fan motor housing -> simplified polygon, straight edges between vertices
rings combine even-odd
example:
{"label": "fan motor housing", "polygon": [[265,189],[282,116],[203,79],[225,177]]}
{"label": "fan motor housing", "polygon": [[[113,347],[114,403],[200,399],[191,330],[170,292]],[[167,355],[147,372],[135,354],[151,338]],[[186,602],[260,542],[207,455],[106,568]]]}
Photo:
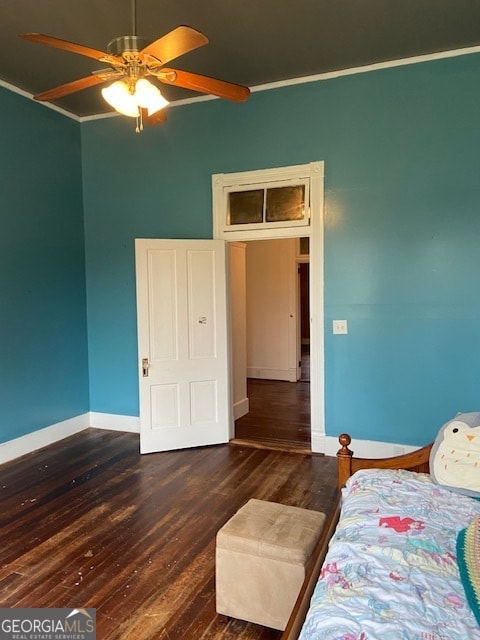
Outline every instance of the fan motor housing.
{"label": "fan motor housing", "polygon": [[120,36],[110,41],[108,45],[108,53],[112,55],[122,55],[126,52],[139,52],[151,43],[149,40],[138,36],[127,35],[125,36]]}

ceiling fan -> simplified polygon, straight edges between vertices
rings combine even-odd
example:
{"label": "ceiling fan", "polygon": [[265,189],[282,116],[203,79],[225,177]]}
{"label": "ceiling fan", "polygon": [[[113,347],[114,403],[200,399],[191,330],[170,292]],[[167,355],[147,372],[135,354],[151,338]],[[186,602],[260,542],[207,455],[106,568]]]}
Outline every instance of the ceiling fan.
{"label": "ceiling fan", "polygon": [[20,34],[21,39],[42,44],[92,58],[110,66],[96,71],[90,75],[67,83],[33,96],[38,101],[52,101],[81,90],[113,80],[113,84],[103,89],[102,94],[105,100],[118,112],[131,117],[135,117],[137,121],[137,133],[143,129],[143,124],[156,125],[166,121],[164,107],[169,103],[161,94],[157,86],[146,78],[153,77],[161,83],[180,87],[242,103],[249,97],[250,90],[246,87],[206,76],[166,67],[168,62],[208,43],[207,37],[200,32],[188,26],[180,26],[151,43],[136,35],[136,0],[132,0],[132,35],[118,37],[111,40],[105,52],[82,45],[39,33]]}

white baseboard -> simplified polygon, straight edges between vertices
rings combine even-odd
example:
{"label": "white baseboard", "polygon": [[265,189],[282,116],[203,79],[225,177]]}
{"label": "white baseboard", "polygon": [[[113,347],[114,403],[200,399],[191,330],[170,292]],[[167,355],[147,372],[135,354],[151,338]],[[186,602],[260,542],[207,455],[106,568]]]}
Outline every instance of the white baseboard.
{"label": "white baseboard", "polygon": [[51,425],[20,437],[0,444],[0,464],[4,463],[56,442],[84,430],[90,426],[89,418],[89,414],[86,413],[64,421]]}
{"label": "white baseboard", "polygon": [[15,439],[0,444],[0,464],[4,463],[54,443],[91,427],[102,429],[139,433],[140,429],[139,418],[121,415],[89,412],[38,430]]}
{"label": "white baseboard", "polygon": [[247,378],[262,379],[295,382],[297,381],[297,371],[292,369],[283,370],[248,367],[247,370]]}
{"label": "white baseboard", "polygon": [[[140,417],[94,412],[89,412],[38,430],[15,439],[4,443],[0,443],[0,464],[7,462],[73,435],[90,427],[101,429],[136,433],[140,433]],[[389,443],[367,440],[353,439],[350,448],[356,457],[378,458],[389,457],[415,451],[418,447],[403,444]],[[312,432],[311,447],[312,451],[334,457],[340,447],[337,437],[329,436]],[[238,404],[248,411],[248,398]]]}
{"label": "white baseboard", "polygon": [[[389,457],[409,453],[418,449],[419,447],[409,445],[366,440],[352,439],[352,443],[349,447],[353,452],[356,457],[379,458]],[[324,451],[325,455],[335,456],[340,447],[337,437],[324,436],[325,446]]]}
{"label": "white baseboard", "polygon": [[[325,453],[325,449],[326,447],[325,443],[326,437],[324,434],[319,434],[313,431],[311,433],[311,448],[312,452],[317,453]],[[328,453],[324,455],[329,455]]]}
{"label": "white baseboard", "polygon": [[234,403],[233,411],[234,420],[236,420],[247,414],[249,411],[249,401],[248,397]]}
{"label": "white baseboard", "polygon": [[103,429],[127,432],[140,433],[140,417],[128,416],[116,414],[109,414],[97,412],[89,412],[90,419],[89,426],[96,428]]}

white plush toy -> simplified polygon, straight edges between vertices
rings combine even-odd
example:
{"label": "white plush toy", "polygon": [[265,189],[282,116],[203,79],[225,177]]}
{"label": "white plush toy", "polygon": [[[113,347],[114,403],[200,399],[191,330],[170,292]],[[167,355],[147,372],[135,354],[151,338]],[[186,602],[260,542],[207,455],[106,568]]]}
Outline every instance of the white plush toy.
{"label": "white plush toy", "polygon": [[459,414],[453,419],[445,424],[439,432],[431,451],[430,460],[430,473],[435,482],[457,492],[475,497],[480,497],[480,412]]}

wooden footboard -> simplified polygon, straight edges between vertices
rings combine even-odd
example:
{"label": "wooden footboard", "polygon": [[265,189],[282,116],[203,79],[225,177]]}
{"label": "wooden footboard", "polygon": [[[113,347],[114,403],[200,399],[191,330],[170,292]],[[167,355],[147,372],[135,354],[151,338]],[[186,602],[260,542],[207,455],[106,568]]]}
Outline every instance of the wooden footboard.
{"label": "wooden footboard", "polygon": [[351,438],[349,434],[340,434],[339,441],[341,447],[337,453],[338,467],[337,475],[339,492],[335,504],[334,509],[328,518],[323,532],[308,566],[306,577],[286,628],[282,635],[280,640],[295,640],[300,633],[321,568],[328,549],[329,542],[334,532],[339,519],[341,506],[340,502],[341,496],[340,491],[348,479],[355,471],[366,468],[404,469],[419,472],[429,473],[429,457],[433,443],[407,454],[386,458],[375,459],[371,458],[355,458],[349,447],[351,443]]}
{"label": "wooden footboard", "polygon": [[351,437],[347,434],[341,434],[339,437],[340,449],[337,453],[338,465],[338,484],[339,488],[344,486],[348,478],[356,471],[360,469],[372,468],[401,469],[429,473],[429,459],[430,453],[433,443],[407,454],[386,458],[375,459],[367,458],[355,458],[349,447],[351,443]]}

